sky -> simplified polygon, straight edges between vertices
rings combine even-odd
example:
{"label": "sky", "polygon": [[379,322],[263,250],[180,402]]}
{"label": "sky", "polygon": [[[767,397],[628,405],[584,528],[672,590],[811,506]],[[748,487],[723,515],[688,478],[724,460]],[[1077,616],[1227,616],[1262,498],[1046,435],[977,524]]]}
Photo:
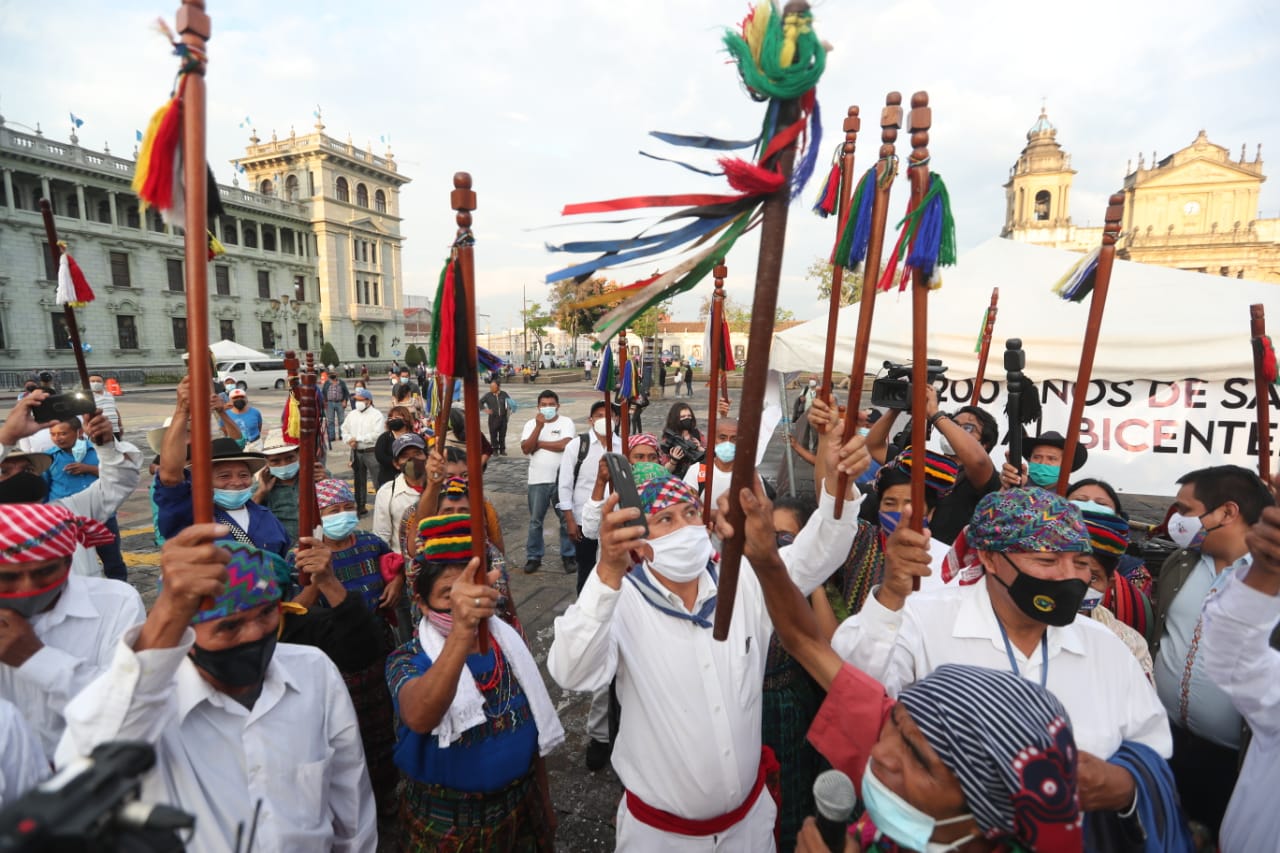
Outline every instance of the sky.
{"label": "sky", "polygon": [[[319,104],[328,135],[383,153],[385,137],[409,183],[400,191],[406,292],[430,294],[456,226],[448,203],[454,171],[470,171],[479,202],[474,217],[480,322],[495,330],[517,325],[522,299],[546,304],[545,275],[571,260],[545,251],[544,242],[631,236],[638,227],[576,224],[559,216],[563,204],[633,195],[727,191],[722,178],[705,177],[639,156],[638,151],[681,156],[646,135],[652,130],[747,138],[757,132],[764,108],[746,95],[719,42],[724,28],[740,22],[747,4],[722,0],[544,0],[472,0],[462,3],[276,3],[259,0],[210,0],[208,155],[220,183],[230,183],[250,131],[238,127],[248,116],[261,138],[309,133]],[[900,0],[877,4],[816,0],[815,29],[833,48],[818,91],[825,127],[823,164],[842,140],[841,121],[849,104],[859,104],[863,118],[856,172],[865,171],[878,144],[878,117],[886,92],[928,90],[932,105],[931,166],[948,180],[961,252],[999,234],[1004,214],[1004,184],[1043,103],[1077,172],[1071,198],[1073,220],[1100,225],[1107,195],[1120,187],[1127,161],[1166,155],[1191,143],[1200,129],[1237,156],[1240,145],[1280,151],[1280,104],[1270,96],[1280,84],[1280,6],[1258,2],[1169,0],[1159,5],[1089,0],[1051,5],[1003,0]],[[172,23],[175,1],[0,0],[0,112],[10,124],[40,126],[50,138],[66,139],[70,112],[84,120],[80,145],[124,155],[133,150],[135,133],[167,96],[177,64],[154,25],[161,14]],[[825,166],[790,211],[779,303],[804,320],[826,311],[804,270],[830,252],[836,225],[810,213]],[[759,241],[750,233],[727,258],[729,296],[751,303]],[[674,319],[693,320],[710,278],[673,304]],[[1280,190],[1273,179],[1263,186],[1260,217],[1280,217]],[[906,205],[907,182],[901,177],[891,200],[891,226]],[[611,274],[624,284],[649,274],[652,265]],[[904,128],[897,149],[904,160],[910,148]]]}

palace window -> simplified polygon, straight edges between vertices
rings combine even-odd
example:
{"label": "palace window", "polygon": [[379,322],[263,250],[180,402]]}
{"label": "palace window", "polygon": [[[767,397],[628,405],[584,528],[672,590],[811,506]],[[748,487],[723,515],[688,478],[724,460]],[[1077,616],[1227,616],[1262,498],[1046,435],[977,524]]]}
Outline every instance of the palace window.
{"label": "palace window", "polygon": [[380,189],[375,192],[374,199],[375,208],[376,212],[383,213],[387,213],[386,196],[383,190]]}
{"label": "palace window", "polygon": [[357,336],[357,340],[356,344],[357,348],[357,356],[360,358],[366,358],[366,341],[365,336],[362,334]]}
{"label": "palace window", "polygon": [[214,266],[215,288],[215,294],[223,296],[231,296],[229,265],[220,265]]}
{"label": "palace window", "polygon": [[349,202],[350,199],[348,183],[345,178],[339,177],[336,182],[336,194],[338,201],[345,202]]}
{"label": "palace window", "polygon": [[173,348],[179,350],[187,350],[187,321],[185,317],[172,317],[171,321],[173,341]]}
{"label": "palace window", "polygon": [[264,299],[271,299],[271,283],[269,270],[260,270],[257,272],[258,288],[258,297]]}
{"label": "palace window", "polygon": [[1034,215],[1036,221],[1046,221],[1050,219],[1051,194],[1046,190],[1041,190],[1036,193],[1034,201]]}
{"label": "palace window", "polygon": [[127,253],[111,251],[109,255],[111,273],[112,287],[127,288],[131,287],[131,281],[129,265],[129,257]]}
{"label": "palace window", "polygon": [[274,351],[275,347],[275,333],[273,323],[268,321],[264,321],[260,324],[262,345],[263,349],[270,351]]}
{"label": "palace window", "polygon": [[53,335],[53,345],[55,349],[71,349],[70,337],[65,314],[61,312],[51,314],[52,331]]}
{"label": "palace window", "polygon": [[220,336],[221,340],[235,341],[235,324],[233,320],[225,319],[219,320]]}
{"label": "palace window", "polygon": [[265,179],[260,182],[259,189],[260,193],[267,196],[270,196],[274,194],[274,183],[269,179]]}
{"label": "palace window", "polygon": [[117,315],[116,319],[118,343],[119,349],[130,350],[139,349],[136,322],[134,315]]}
{"label": "palace window", "polygon": [[286,178],[285,187],[285,196],[288,201],[297,201],[299,197],[299,183],[296,175],[291,174]]}
{"label": "palace window", "polygon": [[368,342],[368,350],[370,359],[379,357],[378,344],[378,339],[377,335],[370,335]]}
{"label": "palace window", "polygon": [[256,249],[258,245],[257,231],[255,227],[249,227],[244,230],[243,235],[244,247],[252,249]]}
{"label": "palace window", "polygon": [[295,302],[301,303],[306,301],[306,278],[302,275],[294,275],[294,296]]}
{"label": "palace window", "polygon": [[48,241],[41,243],[43,252],[44,259],[45,279],[51,281],[57,281],[57,265],[55,262]]}
{"label": "palace window", "polygon": [[167,282],[168,290],[172,292],[184,292],[183,260],[168,258],[166,262]]}
{"label": "palace window", "polygon": [[362,183],[358,183],[356,190],[356,201],[357,205],[365,208],[369,208],[369,196],[367,187]]}
{"label": "palace window", "polygon": [[309,332],[307,324],[299,322],[297,325],[298,345],[299,349],[304,351],[310,349],[309,344]]}

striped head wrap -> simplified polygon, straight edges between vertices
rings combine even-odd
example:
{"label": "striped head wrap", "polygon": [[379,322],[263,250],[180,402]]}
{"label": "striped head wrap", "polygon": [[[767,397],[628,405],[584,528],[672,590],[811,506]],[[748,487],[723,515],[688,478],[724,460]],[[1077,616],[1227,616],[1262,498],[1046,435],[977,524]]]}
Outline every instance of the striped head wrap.
{"label": "striped head wrap", "polygon": [[[942,454],[926,450],[925,471],[925,486],[934,491],[938,498],[946,497],[955,487],[960,469],[958,464]],[[907,447],[885,466],[885,468],[896,469],[909,474],[912,468],[912,449]]]}
{"label": "striped head wrap", "polygon": [[977,553],[981,551],[1014,553],[1039,552],[1068,552],[1091,553],[1090,540],[1078,507],[1057,494],[1038,488],[1021,488],[997,491],[982,498],[975,510],[970,524],[960,532],[944,561],[941,576],[945,584],[958,575],[962,584],[973,583],[985,573]]}
{"label": "striped head wrap", "polygon": [[455,499],[468,497],[468,481],[463,477],[449,477],[442,483],[440,494],[440,499],[451,498]]}
{"label": "striped head wrap", "polygon": [[435,516],[424,519],[419,523],[418,533],[420,540],[416,558],[425,562],[453,563],[470,561],[472,554],[472,542],[470,528],[470,514],[449,514]]}
{"label": "striped head wrap", "polygon": [[1129,524],[1124,518],[1114,513],[1102,513],[1087,509],[1081,509],[1083,520],[1088,533],[1093,554],[1108,571],[1114,570],[1121,556],[1127,549]]}
{"label": "striped head wrap", "polygon": [[284,560],[275,554],[240,542],[228,540],[217,544],[231,553],[231,557],[227,565],[227,584],[223,593],[216,598],[210,608],[198,611],[192,618],[192,625],[223,618],[282,598],[281,581],[289,576],[288,567]]}
{"label": "striped head wrap", "polygon": [[21,503],[0,505],[0,564],[39,562],[73,555],[77,545],[93,547],[114,542],[114,537],[101,522],[78,516],[60,505],[48,504]]}
{"label": "striped head wrap", "polygon": [[351,488],[343,479],[331,478],[318,481],[315,485],[318,505],[320,511],[328,507],[347,502],[354,503],[355,498]]}
{"label": "striped head wrap", "polygon": [[656,477],[646,482],[640,491],[641,508],[645,515],[650,515],[675,504],[684,503],[692,503],[701,508],[701,502],[694,488],[680,479],[668,475],[664,477]]}
{"label": "striped head wrap", "polygon": [[1067,712],[1054,696],[1034,682],[1005,671],[965,665],[945,664],[903,690],[898,698],[939,758],[957,776],[968,808],[986,839],[1013,839],[1028,850],[1079,851],[1083,849],[1082,814],[1078,801],[1077,751]]}
{"label": "striped head wrap", "polygon": [[650,462],[634,463],[632,467],[633,472],[633,476],[637,486],[642,486],[652,480],[670,476],[670,472],[666,468],[659,464]]}
{"label": "striped head wrap", "polygon": [[629,436],[628,441],[628,450],[634,449],[638,446],[648,446],[653,447],[660,457],[663,455],[658,441],[655,436],[645,433],[640,433]]}

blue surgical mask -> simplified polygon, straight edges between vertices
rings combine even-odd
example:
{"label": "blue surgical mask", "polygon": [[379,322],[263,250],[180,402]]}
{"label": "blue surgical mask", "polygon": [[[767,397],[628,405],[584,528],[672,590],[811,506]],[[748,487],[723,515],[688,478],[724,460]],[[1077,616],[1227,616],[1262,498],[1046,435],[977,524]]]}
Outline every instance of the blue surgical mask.
{"label": "blue surgical mask", "polygon": [[1058,481],[1060,474],[1060,466],[1041,463],[1031,462],[1028,466],[1029,479],[1036,485],[1046,489],[1054,487]]}
{"label": "blue surgical mask", "polygon": [[857,435],[864,437],[868,436],[870,432],[870,428],[866,427],[862,427],[857,429]]}
{"label": "blue surgical mask", "polygon": [[[866,811],[881,834],[895,842],[904,849],[923,851],[937,849],[930,846],[930,840],[937,827],[968,821],[972,817],[968,814],[960,815],[942,820],[938,820],[915,807],[889,788],[873,773],[872,762],[869,758],[862,778],[861,793]],[[946,849],[955,849],[950,845]]]}
{"label": "blue surgical mask", "polygon": [[[880,528],[887,535],[891,535],[900,525],[902,512],[898,511],[881,511],[878,513]],[[928,518],[925,518],[923,522],[923,528],[928,529],[929,525]]]}
{"label": "blue surgical mask", "polygon": [[218,507],[229,510],[242,508],[252,497],[255,490],[251,487],[242,490],[232,489],[214,489],[213,501]]}
{"label": "blue surgical mask", "polygon": [[70,451],[76,463],[81,463],[85,458],[89,449],[89,441],[82,437],[77,439]]}
{"label": "blue surgical mask", "polygon": [[356,511],[347,511],[321,517],[321,524],[325,537],[334,540],[344,539],[352,533],[358,525],[358,517]]}
{"label": "blue surgical mask", "polygon": [[558,412],[558,408],[553,406],[544,406],[539,409],[540,413],[544,416],[545,419],[550,420],[556,419]]}
{"label": "blue surgical mask", "polygon": [[726,464],[733,463],[736,453],[736,443],[727,442],[721,442],[715,445],[714,452],[718,460]]}
{"label": "blue surgical mask", "polygon": [[1070,501],[1082,511],[1087,511],[1100,514],[1111,515],[1115,515],[1116,511],[1113,508],[1103,505],[1091,500],[1075,500]]}
{"label": "blue surgical mask", "polygon": [[300,466],[299,461],[282,466],[270,466],[269,470],[272,476],[278,479],[285,480],[289,480],[293,478],[298,474]]}

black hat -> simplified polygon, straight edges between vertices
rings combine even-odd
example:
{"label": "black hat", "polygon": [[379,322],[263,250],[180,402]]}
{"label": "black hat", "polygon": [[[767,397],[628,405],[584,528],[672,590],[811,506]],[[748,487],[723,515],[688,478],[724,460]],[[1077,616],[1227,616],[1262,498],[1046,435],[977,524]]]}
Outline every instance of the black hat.
{"label": "black hat", "polygon": [[[256,473],[266,465],[266,457],[263,453],[248,452],[244,451],[236,440],[228,437],[220,437],[213,440],[210,445],[212,462],[238,461],[247,463],[251,472]],[[186,467],[190,467],[189,460]],[[188,460],[190,452],[188,447]]]}
{"label": "black hat", "polygon": [[[1055,431],[1049,431],[1033,438],[1029,438],[1024,441],[1026,457],[1029,457],[1036,446],[1047,446],[1054,447],[1060,450],[1065,450],[1065,437]],[[1075,448],[1071,469],[1072,473],[1078,470],[1087,462],[1088,452],[1078,441]]]}

